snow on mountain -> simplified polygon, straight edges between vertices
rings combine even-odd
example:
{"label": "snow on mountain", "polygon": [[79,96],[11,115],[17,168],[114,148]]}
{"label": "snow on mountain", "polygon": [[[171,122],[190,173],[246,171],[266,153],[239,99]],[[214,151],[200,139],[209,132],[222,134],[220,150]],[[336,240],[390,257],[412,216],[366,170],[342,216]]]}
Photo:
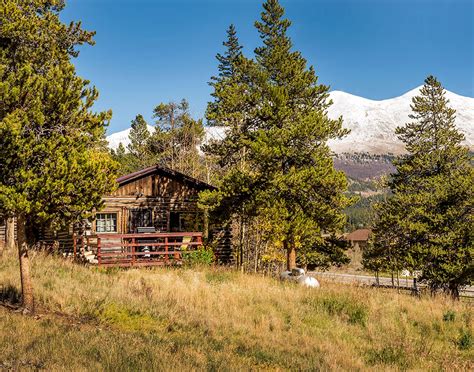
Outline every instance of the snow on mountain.
{"label": "snow on mountain", "polygon": [[[127,146],[130,142],[129,138],[129,134],[132,128],[128,128],[128,129],[118,132],[112,134],[106,137],[106,138],[108,142],[109,148],[116,150],[118,147],[121,142],[126,149]],[[150,133],[154,131],[154,127],[149,125],[147,127],[150,132]]]}
{"label": "snow on mountain", "polygon": [[[130,144],[129,134],[132,128],[128,128],[128,129],[118,132],[112,134],[106,137],[108,144],[109,148],[116,150],[121,142],[126,149],[129,142]],[[212,139],[220,140],[225,137],[225,127],[205,127],[205,134],[204,141],[205,143]],[[156,129],[152,126],[148,125],[147,127],[150,133],[151,133]]]}
{"label": "snow on mountain", "polygon": [[[330,146],[336,153],[347,152],[367,152],[377,154],[391,153],[398,154],[404,151],[403,145],[395,135],[395,128],[410,121],[408,116],[411,112],[410,105],[414,96],[419,95],[420,86],[399,97],[377,101],[363,98],[339,91],[333,91],[330,95],[334,103],[328,110],[328,115],[333,118],[343,115],[344,127],[350,129],[351,133],[342,139],[329,141]],[[474,98],[466,97],[447,91],[445,96],[450,100],[449,105],[457,111],[455,123],[460,131],[464,133],[466,138],[465,143],[472,149],[474,144]]]}
{"label": "snow on mountain", "polygon": [[[344,122],[344,127],[352,130],[349,135],[340,140],[330,140],[329,144],[333,151],[338,153],[347,152],[367,152],[375,154],[393,153],[398,154],[404,151],[403,145],[395,135],[395,128],[411,120],[407,117],[411,112],[410,104],[413,97],[419,94],[420,86],[396,98],[377,101],[364,98],[340,91],[334,91],[330,93],[330,97],[333,101],[333,105],[328,110],[328,115],[332,118],[337,118],[342,115]],[[445,96],[450,100],[449,105],[456,110],[456,125],[464,134],[466,138],[465,142],[472,150],[474,146],[474,98],[466,97],[447,91]],[[125,147],[129,142],[129,129],[107,136],[110,148],[116,149],[121,141]],[[220,127],[206,127],[205,141],[212,139],[222,139],[225,135],[225,128]],[[153,127],[149,126],[149,130],[154,131]]]}

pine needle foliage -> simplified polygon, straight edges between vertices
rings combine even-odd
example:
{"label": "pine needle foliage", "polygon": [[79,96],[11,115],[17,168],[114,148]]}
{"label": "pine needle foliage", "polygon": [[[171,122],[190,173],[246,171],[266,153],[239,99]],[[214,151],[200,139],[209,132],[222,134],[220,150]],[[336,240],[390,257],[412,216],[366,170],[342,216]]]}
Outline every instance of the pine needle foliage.
{"label": "pine needle foliage", "polygon": [[0,209],[10,215],[22,215],[30,222],[63,227],[74,220],[79,219],[101,205],[101,197],[114,188],[115,166],[104,146],[105,129],[111,117],[111,112],[93,112],[92,107],[98,96],[98,91],[85,80],[77,75],[71,59],[78,56],[77,45],[93,44],[93,32],[83,31],[80,22],[66,25],[60,21],[60,13],[64,6],[64,1],[29,0],[25,1],[6,0],[2,2],[0,31]]}
{"label": "pine needle foliage", "polygon": [[292,43],[287,33],[291,22],[284,18],[284,10],[277,0],[269,0],[264,3],[260,21],[254,23],[264,44],[255,50],[255,61],[239,56],[233,63],[233,74],[214,84],[215,106],[211,104],[212,120],[228,128],[226,139],[209,148],[208,152],[219,158],[219,164],[228,170],[221,183],[219,191],[204,193],[203,199],[214,211],[225,215],[237,211],[249,215],[264,216],[270,225],[271,236],[285,247],[288,253],[288,267],[295,267],[295,250],[304,246],[315,246],[324,242],[322,232],[335,232],[343,227],[345,217],[341,211],[351,202],[344,194],[347,184],[344,174],[334,169],[330,150],[326,143],[330,139],[342,137],[348,132],[342,128],[342,118],[334,120],[328,118],[327,109],[331,103],[328,97],[329,87],[319,84],[313,67],[306,68],[307,63],[300,53],[292,50]]}
{"label": "pine needle foliage", "polygon": [[398,258],[408,268],[422,271],[421,280],[428,283],[433,291],[442,290],[448,292],[454,297],[458,297],[460,288],[473,283],[474,273],[473,219],[472,208],[474,200],[473,188],[474,174],[467,147],[462,145],[463,135],[455,126],[455,110],[449,107],[449,101],[441,84],[435,77],[429,76],[425,81],[419,95],[413,98],[411,121],[404,126],[397,128],[396,133],[406,146],[407,154],[395,160],[396,171],[389,184],[393,197],[378,206],[376,210],[377,218],[375,226],[375,244],[394,247]]}
{"label": "pine needle foliage", "polygon": [[93,44],[93,32],[84,31],[79,23],[62,24],[60,14],[64,7],[64,0],[3,0],[0,9],[0,215],[17,218],[17,240],[22,288],[22,300],[25,311],[34,312],[34,301],[28,253],[28,242],[34,242],[37,237],[32,227],[50,227],[58,229],[87,216],[95,209],[102,207],[102,196],[110,192],[115,186],[115,164],[105,147],[105,129],[111,117],[111,112],[94,113],[91,108],[98,97],[97,89],[77,75],[71,59],[78,56],[77,45]]}

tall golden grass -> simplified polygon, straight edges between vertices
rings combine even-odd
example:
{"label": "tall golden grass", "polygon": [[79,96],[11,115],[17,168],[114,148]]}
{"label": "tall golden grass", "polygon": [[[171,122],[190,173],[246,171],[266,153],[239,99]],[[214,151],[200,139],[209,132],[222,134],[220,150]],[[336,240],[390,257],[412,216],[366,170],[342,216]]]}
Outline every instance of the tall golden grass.
{"label": "tall golden grass", "polygon": [[[444,297],[419,299],[390,291],[322,282],[321,290],[311,290],[280,282],[275,279],[220,269],[173,269],[103,270],[77,265],[59,258],[37,254],[33,258],[33,272],[38,315],[27,317],[0,305],[0,369],[93,370],[232,370],[236,369],[353,370],[473,370],[472,327],[472,303],[454,302]],[[15,253],[9,252],[0,259],[0,284],[4,298],[9,297],[14,301],[20,284]]]}

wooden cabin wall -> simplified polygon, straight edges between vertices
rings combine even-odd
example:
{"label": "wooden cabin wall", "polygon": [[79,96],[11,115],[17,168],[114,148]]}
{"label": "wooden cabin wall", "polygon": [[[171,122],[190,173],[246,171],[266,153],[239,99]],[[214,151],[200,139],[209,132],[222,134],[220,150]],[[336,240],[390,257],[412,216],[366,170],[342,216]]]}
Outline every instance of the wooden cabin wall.
{"label": "wooden cabin wall", "polygon": [[138,198],[145,197],[171,198],[180,199],[185,199],[191,196],[196,196],[202,190],[197,188],[188,182],[174,179],[163,175],[150,175],[134,181],[133,181],[121,186],[110,196],[113,197],[128,197],[133,196]]}
{"label": "wooden cabin wall", "polygon": [[[0,242],[6,243],[6,219],[0,219]],[[17,230],[16,225],[16,219],[14,219],[14,228],[15,240],[16,238],[16,234]]]}
{"label": "wooden cabin wall", "polygon": [[213,248],[213,249],[217,264],[230,265],[235,263],[234,253],[232,249],[232,233],[230,228],[221,226],[217,224],[210,230],[210,244]]}
{"label": "wooden cabin wall", "polygon": [[70,227],[59,231],[54,231],[50,229],[43,227],[39,229],[38,234],[38,242],[40,247],[44,249],[58,251],[65,255],[73,255],[73,230],[71,225]]}
{"label": "wooden cabin wall", "polygon": [[4,219],[0,220],[0,242],[6,242],[6,221],[7,220]]}
{"label": "wooden cabin wall", "polygon": [[[152,218],[153,224],[158,231],[170,231],[170,217],[171,213],[176,212],[180,214],[182,220],[186,223],[185,227],[187,231],[202,229],[202,211],[198,210],[197,203],[198,195],[201,190],[191,183],[184,180],[175,179],[159,174],[153,174],[122,185],[111,195],[104,198],[105,204],[104,209],[99,213],[117,213],[117,233],[131,233],[129,223],[133,209],[150,209],[152,212]],[[92,229],[95,231],[95,224]]]}
{"label": "wooden cabin wall", "polygon": [[[178,200],[170,198],[150,198],[110,197],[104,198],[105,206],[99,213],[117,213],[117,233],[129,233],[129,223],[133,209],[150,209],[152,213],[152,222],[156,229],[160,231],[170,231],[170,217],[172,212],[179,213],[187,231],[200,230],[203,226],[203,212],[197,207],[197,195],[196,197],[183,200]],[[96,230],[94,223],[93,230]]]}

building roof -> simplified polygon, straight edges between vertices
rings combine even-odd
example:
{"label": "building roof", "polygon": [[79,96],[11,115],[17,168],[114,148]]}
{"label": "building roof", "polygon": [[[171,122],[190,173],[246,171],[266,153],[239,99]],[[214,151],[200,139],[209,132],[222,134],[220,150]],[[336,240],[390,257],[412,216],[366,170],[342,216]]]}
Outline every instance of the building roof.
{"label": "building roof", "polygon": [[351,241],[368,241],[369,237],[372,232],[370,229],[359,229],[352,232],[347,235],[346,240]]}
{"label": "building roof", "polygon": [[135,172],[122,176],[116,179],[116,182],[121,186],[134,181],[154,174],[163,175],[163,176],[178,180],[184,183],[187,183],[199,189],[216,189],[215,187],[207,183],[201,181],[177,171],[173,170],[169,168],[158,165],[154,165]]}

